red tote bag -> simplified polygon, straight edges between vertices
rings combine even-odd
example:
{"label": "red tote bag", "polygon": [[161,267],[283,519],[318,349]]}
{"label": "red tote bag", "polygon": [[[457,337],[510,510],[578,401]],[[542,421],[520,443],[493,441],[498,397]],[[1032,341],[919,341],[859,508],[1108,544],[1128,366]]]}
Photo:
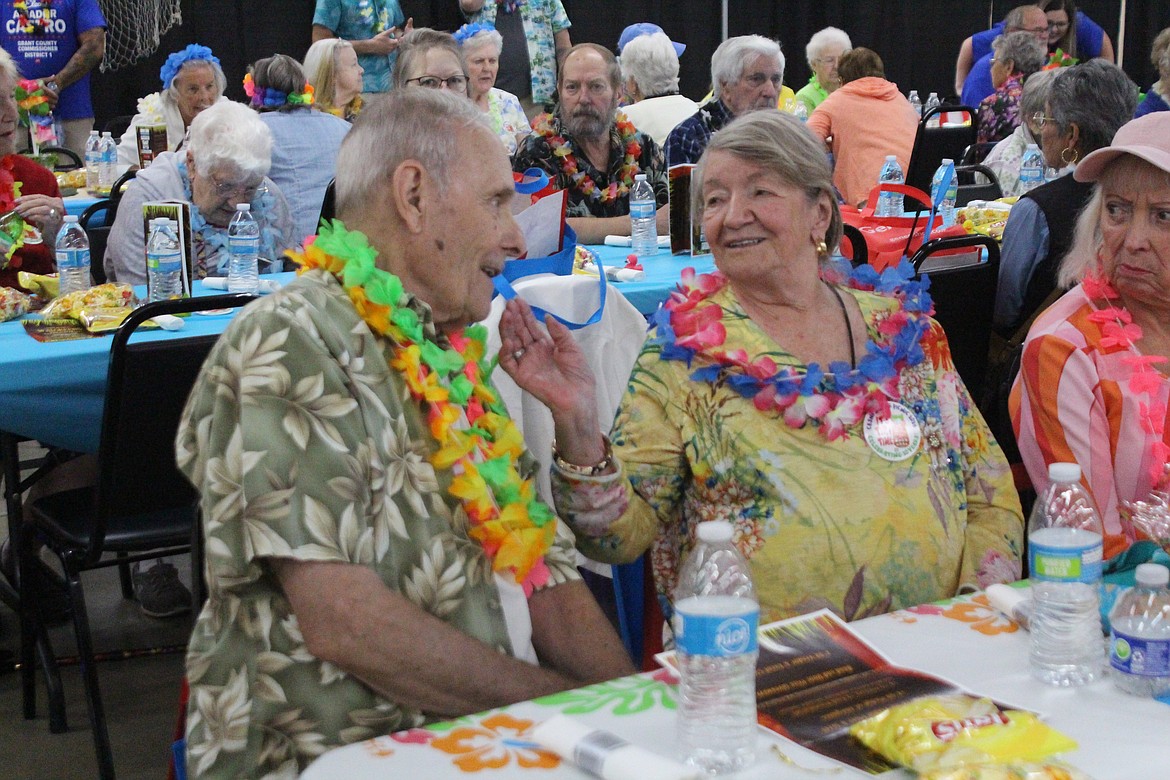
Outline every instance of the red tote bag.
{"label": "red tote bag", "polygon": [[874,214],[880,191],[898,192],[925,204],[931,203],[930,197],[921,190],[907,185],[881,184],[871,190],[866,206],[862,211],[848,205],[840,208],[843,221],[859,229],[866,241],[869,264],[880,272],[888,267],[895,266],[905,257],[909,257],[929,238],[934,238],[966,235],[966,231],[959,225],[943,228],[941,216],[926,213],[913,216],[879,217]]}

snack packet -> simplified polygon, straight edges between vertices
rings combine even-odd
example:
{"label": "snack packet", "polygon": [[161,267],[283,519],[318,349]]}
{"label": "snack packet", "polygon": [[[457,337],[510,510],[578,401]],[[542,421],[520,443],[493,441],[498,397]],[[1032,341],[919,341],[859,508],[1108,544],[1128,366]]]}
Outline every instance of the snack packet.
{"label": "snack packet", "polygon": [[0,287],[0,322],[16,319],[29,311],[31,303],[31,296],[13,288]]}
{"label": "snack packet", "polygon": [[78,291],[54,299],[42,312],[44,318],[67,318],[78,319],[82,310],[88,308],[131,308],[134,302],[133,288],[126,284],[105,283],[86,290]]}
{"label": "snack packet", "polygon": [[26,289],[46,300],[50,300],[59,296],[59,278],[57,274],[42,275],[21,271],[17,275],[19,284]]}
{"label": "snack packet", "polygon": [[919,774],[919,780],[1092,780],[1087,774],[1067,765],[1051,763],[1014,763],[1010,765],[990,764],[942,768]]}
{"label": "snack packet", "polygon": [[[1077,748],[1075,741],[1046,725],[1033,713],[1016,710],[1002,710],[990,700],[956,694],[951,696],[923,697],[886,709],[850,727],[850,733],[869,748],[891,760],[921,773],[950,769],[1003,766],[1007,769],[1020,762],[1040,762],[1054,754]],[[961,774],[933,774],[935,780],[956,780],[968,776]],[[1008,774],[988,776],[1013,777]]]}
{"label": "snack packet", "polygon": [[100,306],[82,308],[78,313],[77,318],[89,332],[98,333],[116,330],[134,309],[127,306],[108,307]]}

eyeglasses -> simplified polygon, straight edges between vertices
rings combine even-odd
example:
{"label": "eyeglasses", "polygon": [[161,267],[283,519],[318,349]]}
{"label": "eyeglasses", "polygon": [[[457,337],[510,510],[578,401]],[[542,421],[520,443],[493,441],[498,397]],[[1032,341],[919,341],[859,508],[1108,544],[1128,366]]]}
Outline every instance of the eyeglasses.
{"label": "eyeglasses", "polygon": [[749,75],[746,75],[742,78],[753,88],[758,88],[770,81],[772,85],[778,88],[782,82],[782,78],[780,74],[768,74],[760,72],[756,72]]}
{"label": "eyeglasses", "polygon": [[1045,115],[1041,112],[1036,112],[1031,117],[1031,121],[1036,125],[1038,129],[1042,129],[1047,124],[1056,125],[1056,119]]}
{"label": "eyeglasses", "polygon": [[824,56],[815,59],[814,62],[825,66],[836,64],[839,60],[839,56]]}
{"label": "eyeglasses", "polygon": [[234,195],[240,201],[252,201],[263,184],[262,180],[254,183],[240,182],[220,182],[213,176],[209,174],[208,178],[212,185],[218,198],[227,198]]}
{"label": "eyeglasses", "polygon": [[1049,22],[1046,29],[1053,30],[1065,30],[1070,26],[1070,22],[1064,21],[1066,22]]}
{"label": "eyeglasses", "polygon": [[439,89],[445,87],[451,90],[463,91],[465,89],[468,79],[466,75],[458,74],[445,78],[426,75],[414,78],[407,79],[406,83],[416,82],[422,87],[430,89]]}

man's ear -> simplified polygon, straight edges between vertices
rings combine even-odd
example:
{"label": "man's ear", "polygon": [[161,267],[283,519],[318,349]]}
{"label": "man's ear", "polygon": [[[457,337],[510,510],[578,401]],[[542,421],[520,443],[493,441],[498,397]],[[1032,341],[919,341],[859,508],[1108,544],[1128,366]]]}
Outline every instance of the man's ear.
{"label": "man's ear", "polygon": [[421,233],[425,223],[425,214],[428,203],[429,196],[432,191],[430,177],[418,160],[408,159],[400,164],[390,176],[390,193],[393,204],[408,231],[412,233]]}

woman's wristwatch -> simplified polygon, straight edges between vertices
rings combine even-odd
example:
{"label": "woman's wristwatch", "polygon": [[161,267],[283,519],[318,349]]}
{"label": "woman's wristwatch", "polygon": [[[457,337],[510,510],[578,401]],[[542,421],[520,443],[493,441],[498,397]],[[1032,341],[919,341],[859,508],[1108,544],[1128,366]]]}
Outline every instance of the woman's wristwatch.
{"label": "woman's wristwatch", "polygon": [[553,457],[556,467],[566,474],[574,476],[586,476],[593,477],[598,476],[608,471],[613,464],[612,446],[607,436],[602,435],[605,447],[603,458],[593,466],[583,466],[566,461],[561,456],[554,439],[552,450]]}

